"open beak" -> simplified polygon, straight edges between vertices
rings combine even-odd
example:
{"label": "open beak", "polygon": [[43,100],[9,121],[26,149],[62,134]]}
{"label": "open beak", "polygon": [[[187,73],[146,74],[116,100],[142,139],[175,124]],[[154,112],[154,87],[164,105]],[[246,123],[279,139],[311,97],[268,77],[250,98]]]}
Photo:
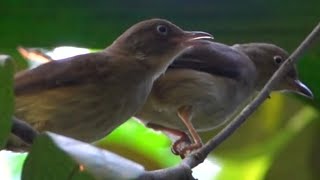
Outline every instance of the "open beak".
{"label": "open beak", "polygon": [[200,40],[212,40],[215,38],[210,34],[205,32],[199,31],[185,31],[184,37],[185,41],[185,42],[189,43],[193,41]]}
{"label": "open beak", "polygon": [[291,85],[290,90],[294,91],[294,92],[309,98],[313,99],[313,94],[311,90],[304,84],[299,80],[297,79],[293,81],[292,81]]}

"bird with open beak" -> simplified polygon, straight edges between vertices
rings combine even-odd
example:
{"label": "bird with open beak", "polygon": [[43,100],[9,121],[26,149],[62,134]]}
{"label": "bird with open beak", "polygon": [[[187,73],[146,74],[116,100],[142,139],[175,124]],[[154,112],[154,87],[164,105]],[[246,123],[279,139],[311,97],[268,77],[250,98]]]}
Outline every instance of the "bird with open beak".
{"label": "bird with open beak", "polygon": [[[207,131],[222,125],[227,122],[238,110],[242,109],[251,98],[259,92],[273,74],[288,57],[288,53],[276,45],[264,43],[252,43],[229,46],[220,43],[205,41],[207,42],[199,42],[195,48],[188,50],[174,61],[169,67],[165,74],[158,79],[154,84],[152,91],[146,103],[136,117],[148,126],[156,130],[164,131],[165,133],[180,137],[173,144],[172,148],[173,152],[183,157],[191,151],[201,147],[202,143],[197,131]],[[299,81],[296,68],[293,64],[291,68],[288,72],[276,86],[273,90],[287,90],[312,98],[312,93],[304,84]]]}
{"label": "bird with open beak", "polygon": [[[15,105],[15,118],[26,122],[38,131],[50,131],[87,142],[93,142],[102,138],[137,112],[143,106],[152,87],[154,80],[165,71],[171,62],[184,51],[193,47],[196,41],[203,39],[213,39],[209,33],[194,31],[185,31],[167,20],[159,19],[152,19],[137,23],[128,29],[107,48],[99,52],[80,55],[57,61],[51,61],[33,69],[24,71],[16,75],[14,81]],[[22,125],[25,123],[14,123],[14,126]],[[22,136],[21,139],[31,140]],[[13,126],[13,130],[18,130],[18,128]],[[17,136],[22,135],[16,132]]]}

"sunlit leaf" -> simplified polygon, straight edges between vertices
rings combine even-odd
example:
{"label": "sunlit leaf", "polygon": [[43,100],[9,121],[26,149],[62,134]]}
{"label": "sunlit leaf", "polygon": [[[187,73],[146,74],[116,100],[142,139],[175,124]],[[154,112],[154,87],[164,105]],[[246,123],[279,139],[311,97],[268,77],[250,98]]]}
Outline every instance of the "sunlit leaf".
{"label": "sunlit leaf", "polygon": [[[181,158],[175,155],[171,152],[171,141],[163,134],[152,130],[147,128],[142,124],[133,119],[131,119],[123,124],[101,141],[98,144],[103,147],[114,151],[126,157],[130,157],[136,161],[141,163],[144,162],[147,169],[159,168],[164,167],[172,166],[180,162]],[[155,162],[159,166],[154,166]],[[153,164],[153,165],[149,167],[147,166]]]}

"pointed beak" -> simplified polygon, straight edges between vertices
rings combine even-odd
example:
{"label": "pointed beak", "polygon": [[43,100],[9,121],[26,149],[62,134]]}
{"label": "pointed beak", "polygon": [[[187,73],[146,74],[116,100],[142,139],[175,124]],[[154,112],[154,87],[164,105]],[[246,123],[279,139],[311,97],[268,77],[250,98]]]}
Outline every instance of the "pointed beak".
{"label": "pointed beak", "polygon": [[304,84],[299,80],[294,80],[292,84],[291,90],[295,91],[294,92],[309,98],[312,99],[313,99],[313,94],[311,90]]}
{"label": "pointed beak", "polygon": [[199,31],[185,31],[184,37],[186,42],[190,42],[198,40],[212,40],[215,38],[210,34],[205,32]]}

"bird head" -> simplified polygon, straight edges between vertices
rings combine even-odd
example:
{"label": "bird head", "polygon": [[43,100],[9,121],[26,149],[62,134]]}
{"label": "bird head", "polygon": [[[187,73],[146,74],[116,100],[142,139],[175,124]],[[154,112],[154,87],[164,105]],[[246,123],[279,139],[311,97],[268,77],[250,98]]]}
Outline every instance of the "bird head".
{"label": "bird head", "polygon": [[174,58],[181,54],[183,50],[185,50],[194,45],[193,42],[199,39],[214,39],[210,34],[204,32],[194,31],[184,31],[179,27],[168,21],[163,19],[150,19],[138,23],[134,25],[126,31],[112,44],[111,49],[116,49],[123,52],[129,53],[129,56],[133,57],[143,63],[148,67],[152,69],[154,67],[162,69],[165,65],[166,68]]}
{"label": "bird head", "polygon": [[[247,55],[254,63],[258,72],[258,76],[256,84],[256,88],[260,90],[266,83],[270,79],[273,74],[282,64],[290,55],[284,50],[276,45],[264,43],[249,43],[247,44],[238,44],[233,46],[239,49]],[[284,76],[275,87],[273,90],[280,91],[290,91],[313,99],[313,95],[310,89],[300,81],[297,70],[293,63],[290,68]]]}

